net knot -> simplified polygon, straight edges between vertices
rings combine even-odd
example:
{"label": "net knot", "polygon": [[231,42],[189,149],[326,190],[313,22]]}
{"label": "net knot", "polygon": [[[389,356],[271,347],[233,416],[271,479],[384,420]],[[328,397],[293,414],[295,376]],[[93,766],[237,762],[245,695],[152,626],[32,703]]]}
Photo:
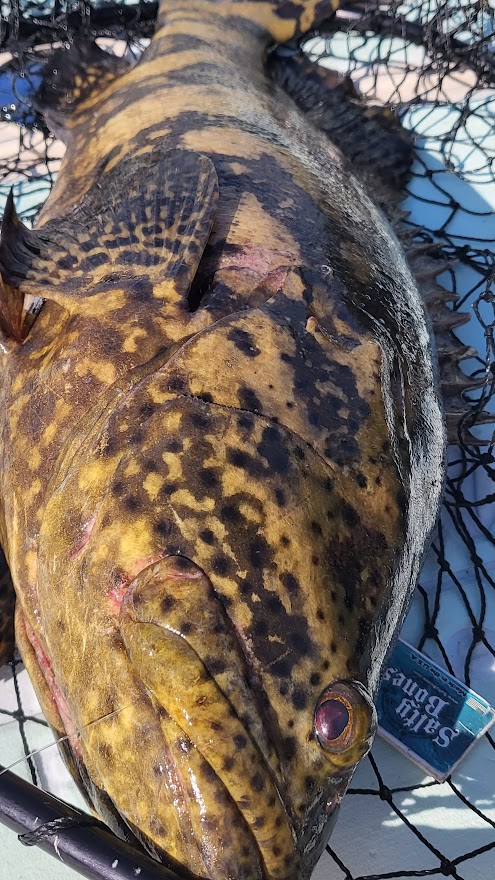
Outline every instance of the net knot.
{"label": "net knot", "polygon": [[485,633],[482,625],[478,623],[472,626],[472,630],[473,640],[476,644],[480,642],[485,638]]}
{"label": "net knot", "polygon": [[379,794],[380,799],[389,803],[392,803],[392,792],[388,787],[384,785],[380,785]]}
{"label": "net knot", "polygon": [[454,864],[449,860],[443,859],[440,864],[440,869],[441,873],[445,876],[454,876],[455,868]]}
{"label": "net knot", "polygon": [[433,623],[430,622],[425,625],[424,634],[425,638],[434,640],[438,640],[439,632],[437,628]]}

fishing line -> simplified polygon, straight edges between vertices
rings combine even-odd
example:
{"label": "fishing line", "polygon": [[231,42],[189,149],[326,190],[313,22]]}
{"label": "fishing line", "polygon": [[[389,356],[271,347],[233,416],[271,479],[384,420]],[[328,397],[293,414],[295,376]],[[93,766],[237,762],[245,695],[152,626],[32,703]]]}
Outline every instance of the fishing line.
{"label": "fishing line", "polygon": [[[129,708],[137,702],[140,697],[136,697],[133,701],[83,725],[75,730],[70,734],[66,734],[41,747],[30,752],[8,765],[4,767],[0,770],[0,776],[19,765],[29,761],[37,755],[59,744],[68,740],[72,737],[77,735],[87,729],[95,726],[102,721],[107,720],[119,714]],[[146,693],[151,693],[147,688]]]}

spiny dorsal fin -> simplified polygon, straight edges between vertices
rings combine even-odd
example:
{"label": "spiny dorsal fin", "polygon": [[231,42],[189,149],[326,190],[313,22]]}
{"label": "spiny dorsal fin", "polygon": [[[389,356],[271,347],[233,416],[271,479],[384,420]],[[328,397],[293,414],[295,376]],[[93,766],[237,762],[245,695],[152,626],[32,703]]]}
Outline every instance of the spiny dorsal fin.
{"label": "spiny dorsal fin", "polygon": [[68,48],[57,49],[44,66],[43,81],[34,98],[34,102],[38,110],[44,117],[49,127],[53,131],[65,142],[68,137],[67,128],[70,124],[71,119],[85,101],[92,95],[103,90],[110,83],[129,69],[130,65],[127,59],[113,55],[101,49],[95,42],[79,39]]}
{"label": "spiny dorsal fin", "polygon": [[[478,439],[470,430],[473,425],[471,413],[474,417],[473,405],[464,398],[464,393],[482,388],[486,383],[486,377],[472,377],[464,373],[460,367],[461,362],[478,357],[478,352],[472,347],[463,344],[454,334],[456,328],[469,322],[471,316],[466,312],[460,312],[449,307],[459,298],[456,294],[447,290],[437,283],[436,278],[447,270],[451,269],[456,262],[443,255],[441,243],[430,240],[424,241],[413,240],[410,229],[404,230],[400,222],[395,229],[404,248],[412,273],[416,280],[428,310],[434,331],[439,365],[440,381],[449,443],[459,443],[459,429],[462,437],[468,445],[486,445],[487,441]],[[481,414],[475,418],[476,425],[495,423],[495,415]],[[415,229],[414,233],[417,237],[421,230]]]}
{"label": "spiny dorsal fin", "polygon": [[168,304],[181,302],[187,294],[209,236],[215,212],[218,192],[217,176],[212,162],[205,156],[182,150],[158,151],[133,158],[97,175],[94,184],[84,198],[66,217],[53,220],[37,230],[30,231],[18,219],[12,204],[4,221],[0,243],[0,270],[4,283],[31,295],[53,300],[72,313],[100,314],[121,306],[123,297],[134,302],[136,307],[154,308],[158,311]]}
{"label": "spiny dorsal fin", "polygon": [[[24,305],[24,295],[16,284],[9,282],[0,267],[0,330],[6,339],[11,339],[21,343],[27,334],[28,330]],[[12,265],[32,252],[30,248],[33,244],[32,233],[19,219],[14,205],[13,190],[11,189],[7,199],[1,227],[0,240],[6,251],[10,253]]]}

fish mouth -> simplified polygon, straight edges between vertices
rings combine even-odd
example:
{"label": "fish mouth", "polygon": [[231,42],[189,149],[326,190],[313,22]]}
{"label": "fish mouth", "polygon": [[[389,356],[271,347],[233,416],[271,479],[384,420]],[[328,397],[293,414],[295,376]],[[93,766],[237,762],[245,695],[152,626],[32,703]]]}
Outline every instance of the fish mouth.
{"label": "fish mouth", "polygon": [[[145,568],[134,580],[124,596],[120,612],[120,630],[130,662],[147,691],[170,747],[170,721],[180,732],[179,747],[191,756],[193,749],[203,764],[202,778],[196,777],[196,806],[206,814],[215,799],[229,804],[237,814],[237,834],[244,838],[239,864],[239,840],[234,843],[238,864],[234,869],[234,852],[230,853],[229,876],[290,879],[300,876],[294,831],[276,781],[280,768],[278,758],[266,732],[262,712],[250,683],[248,670],[237,633],[210,581],[199,567],[185,557],[171,556]],[[219,846],[226,852],[225,835],[209,844],[217,860]],[[208,837],[203,830],[201,845],[204,851]],[[218,875],[218,865],[209,864],[209,870]]]}

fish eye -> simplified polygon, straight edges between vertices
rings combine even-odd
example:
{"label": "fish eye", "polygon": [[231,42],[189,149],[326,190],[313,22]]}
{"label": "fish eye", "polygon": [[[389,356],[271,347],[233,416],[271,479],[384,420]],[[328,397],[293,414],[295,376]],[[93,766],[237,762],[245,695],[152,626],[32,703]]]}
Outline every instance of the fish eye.
{"label": "fish eye", "polygon": [[322,749],[330,759],[340,764],[355,764],[369,751],[376,729],[376,711],[371,697],[360,682],[348,680],[341,680],[333,683],[324,690],[317,701],[314,716],[314,731]]}

